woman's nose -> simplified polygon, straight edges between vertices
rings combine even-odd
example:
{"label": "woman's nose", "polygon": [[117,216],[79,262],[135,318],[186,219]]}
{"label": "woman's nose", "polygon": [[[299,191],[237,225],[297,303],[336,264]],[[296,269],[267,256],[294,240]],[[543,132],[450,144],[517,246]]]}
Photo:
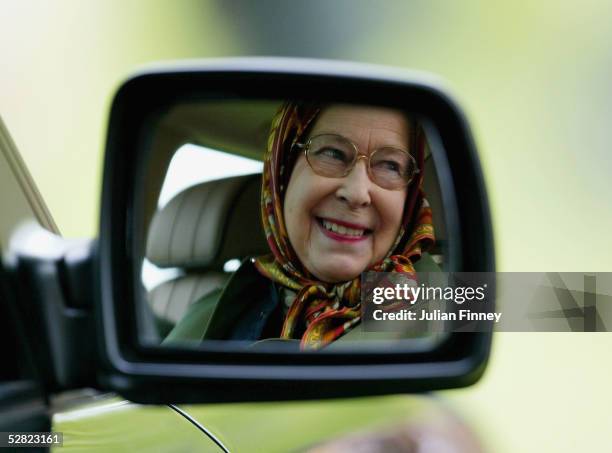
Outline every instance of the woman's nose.
{"label": "woman's nose", "polygon": [[352,209],[367,206],[371,203],[371,197],[370,192],[372,184],[367,171],[367,163],[365,159],[359,159],[348,175],[341,179],[341,183],[336,193],[339,198],[347,202]]}

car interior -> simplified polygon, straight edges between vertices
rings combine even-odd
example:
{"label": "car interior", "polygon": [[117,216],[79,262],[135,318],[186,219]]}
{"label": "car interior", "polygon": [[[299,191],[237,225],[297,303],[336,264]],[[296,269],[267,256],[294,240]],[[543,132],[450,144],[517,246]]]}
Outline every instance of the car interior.
{"label": "car interior", "polygon": [[[146,238],[146,243],[141,245],[141,255],[157,269],[174,269],[173,277],[161,281],[144,293],[153,314],[159,338],[163,338],[182,317],[190,305],[214,289],[223,287],[238,263],[248,257],[269,253],[261,223],[260,206],[261,174],[239,175],[195,184],[180,192],[159,208],[158,199],[173,155],[183,144],[193,144],[208,149],[218,150],[262,161],[272,117],[281,103],[277,101],[213,101],[178,105],[162,118],[149,151],[149,164],[143,176],[143,207],[141,227],[147,232],[140,237]],[[443,215],[441,193],[432,153],[427,148],[425,169],[424,190],[432,209],[437,242],[430,254],[443,270],[446,244],[446,230]]]}

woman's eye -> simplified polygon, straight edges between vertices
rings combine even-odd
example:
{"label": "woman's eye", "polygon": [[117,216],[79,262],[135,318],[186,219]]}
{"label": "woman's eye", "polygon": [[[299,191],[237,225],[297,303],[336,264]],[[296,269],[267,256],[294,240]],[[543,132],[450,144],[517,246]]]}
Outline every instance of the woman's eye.
{"label": "woman's eye", "polygon": [[341,150],[335,148],[327,147],[328,148],[323,148],[317,151],[316,155],[320,157],[330,158],[344,162],[347,160],[347,156],[345,152]]}
{"label": "woman's eye", "polygon": [[389,160],[384,160],[386,161],[380,161],[376,163],[375,167],[381,170],[397,173],[397,174],[401,175],[403,170],[401,166],[398,162]]}

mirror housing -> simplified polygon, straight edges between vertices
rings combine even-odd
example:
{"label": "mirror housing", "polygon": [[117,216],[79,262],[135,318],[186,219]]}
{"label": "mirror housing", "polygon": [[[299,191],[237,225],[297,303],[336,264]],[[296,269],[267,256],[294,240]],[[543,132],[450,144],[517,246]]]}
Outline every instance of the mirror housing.
{"label": "mirror housing", "polygon": [[355,102],[381,105],[418,111],[433,123],[438,133],[430,137],[433,156],[440,170],[439,177],[452,261],[448,267],[454,271],[491,272],[495,270],[493,234],[486,192],[475,146],[466,120],[458,106],[431,76],[365,65],[296,59],[246,58],[193,63],[144,71],[126,81],[115,96],[110,115],[105,158],[99,246],[96,259],[96,307],[101,363],[99,383],[138,403],[191,403],[315,399],[415,392],[468,386],[477,381],[484,372],[489,355],[492,333],[455,333],[432,351],[420,352],[368,351],[303,354],[168,347],[143,346],[136,333],[141,322],[135,305],[136,293],[133,283],[135,258],[129,245],[139,228],[134,201],[136,174],[143,161],[142,149],[149,145],[156,120],[174,103],[191,99],[256,98],[289,98],[296,93],[305,98],[314,97],[341,102]]}

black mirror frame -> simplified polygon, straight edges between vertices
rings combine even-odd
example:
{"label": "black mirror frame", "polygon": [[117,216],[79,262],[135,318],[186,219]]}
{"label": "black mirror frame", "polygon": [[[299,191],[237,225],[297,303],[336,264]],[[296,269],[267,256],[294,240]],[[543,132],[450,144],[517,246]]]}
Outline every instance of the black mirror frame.
{"label": "black mirror frame", "polygon": [[101,365],[98,378],[101,385],[137,402],[150,403],[191,403],[314,399],[416,392],[468,386],[477,381],[485,371],[493,333],[454,333],[433,352],[421,353],[369,352],[322,354],[298,354],[258,352],[229,352],[142,346],[136,338],[134,296],[131,279],[133,260],[128,246],[134,220],[132,183],[139,164],[139,150],[147,139],[156,114],[178,100],[198,95],[269,98],[312,97],[341,101],[377,104],[420,112],[435,124],[442,147],[453,152],[438,158],[447,159],[446,174],[440,175],[450,245],[456,243],[454,271],[495,272],[494,242],[488,203],[480,165],[467,121],[455,102],[430,77],[365,65],[301,59],[247,58],[187,63],[143,71],[126,81],[115,96],[110,115],[105,157],[99,245],[96,260],[96,307]]}

